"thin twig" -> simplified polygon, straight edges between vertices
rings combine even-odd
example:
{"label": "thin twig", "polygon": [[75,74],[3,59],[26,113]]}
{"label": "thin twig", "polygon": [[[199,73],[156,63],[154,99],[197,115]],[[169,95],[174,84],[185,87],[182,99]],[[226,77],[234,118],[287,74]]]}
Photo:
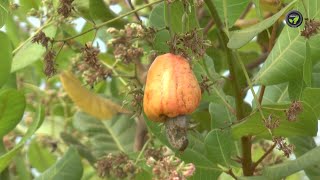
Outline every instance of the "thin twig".
{"label": "thin twig", "polygon": [[74,36],[59,40],[55,40],[55,42],[59,42],[68,41],[75,38],[79,37],[92,31],[100,28],[109,24],[125,17],[129,15],[139,11],[145,8],[158,3],[162,2],[164,0],[158,0],[154,2],[152,2],[150,3],[140,7],[136,9],[119,16],[110,20],[97,25],[96,26],[81,33]]}
{"label": "thin twig", "polygon": [[[268,54],[270,53],[275,43],[276,38],[277,30],[279,24],[278,21],[276,21],[273,26],[272,32],[271,35],[268,46]],[[265,91],[266,86],[264,85],[262,85],[260,89],[260,93],[259,98],[258,100],[261,105],[263,98]]]}
{"label": "thin twig", "polygon": [[[232,79],[233,83],[232,82],[235,95],[236,104],[237,118],[238,121],[244,118],[245,117],[243,100],[242,91],[240,87],[240,85],[236,75],[236,63],[232,61],[234,61],[234,56],[232,50],[227,47],[228,37],[224,31],[224,27],[222,22],[215,7],[213,2],[210,0],[204,0],[213,18],[218,29],[218,33],[220,41],[227,55],[227,60],[229,68],[230,75]],[[241,138],[242,152],[242,167],[243,173],[245,176],[249,176],[253,175],[252,168],[252,157],[251,148],[252,144],[250,136],[244,136]]]}
{"label": "thin twig", "polygon": [[256,161],[253,165],[253,170],[255,170],[258,165],[271,153],[276,146],[278,144],[274,143],[262,156],[257,160],[259,161]]}
{"label": "thin twig", "polygon": [[211,28],[214,24],[214,20],[212,19],[210,19],[210,20],[206,26],[205,27],[203,31],[203,35],[206,36]]}
{"label": "thin twig", "polygon": [[241,15],[239,19],[244,19],[250,10],[253,4],[251,1],[247,6],[246,8]]}
{"label": "thin twig", "polygon": [[[127,3],[131,9],[131,10],[135,10],[134,6],[133,5],[131,0],[126,0]],[[138,13],[139,12],[134,12],[134,14],[137,20],[141,23],[142,21]]]}
{"label": "thin twig", "polygon": [[263,53],[261,56],[251,63],[247,64],[246,67],[247,70],[251,70],[255,68],[261,64],[265,61],[269,54],[270,53]]}
{"label": "thin twig", "polygon": [[233,173],[232,169],[230,169],[227,171],[224,172],[228,174],[236,180],[238,179],[234,173]]}

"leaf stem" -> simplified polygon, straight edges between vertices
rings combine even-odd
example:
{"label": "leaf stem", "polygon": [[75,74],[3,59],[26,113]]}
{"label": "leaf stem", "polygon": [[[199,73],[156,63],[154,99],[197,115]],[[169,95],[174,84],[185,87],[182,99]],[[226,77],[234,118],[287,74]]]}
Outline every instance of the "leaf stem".
{"label": "leaf stem", "polygon": [[256,161],[253,165],[253,170],[255,170],[258,165],[271,153],[276,146],[276,143],[274,143],[262,156],[257,160],[259,161]]}
{"label": "leaf stem", "polygon": [[148,145],[151,141],[152,138],[150,137],[144,145],[137,158],[136,157],[135,166],[137,164],[142,155],[146,149]]}
{"label": "leaf stem", "polygon": [[148,4],[142,6],[126,13],[110,20],[97,25],[96,26],[81,33],[74,36],[69,37],[64,39],[58,40],[54,40],[57,42],[69,41],[70,40],[81,36],[94,30],[96,30],[111,23],[123,18],[131,14],[133,14],[145,8],[161,2],[165,0],[158,0],[153,2],[152,2]]}
{"label": "leaf stem", "polygon": [[[218,34],[220,39],[221,44],[223,47],[227,55],[227,58],[231,79],[233,82],[233,87],[235,95],[237,116],[237,120],[239,121],[245,117],[242,93],[239,82],[237,79],[236,72],[236,64],[234,61],[233,63],[234,59],[233,53],[227,46],[228,38],[223,29],[223,25],[215,7],[212,1],[210,0],[204,0],[209,9],[210,12],[214,21],[217,26],[218,30]],[[245,176],[249,176],[253,175],[252,167],[251,146],[252,145],[251,138],[250,136],[245,136],[241,138],[242,152],[242,165],[243,173]]]}

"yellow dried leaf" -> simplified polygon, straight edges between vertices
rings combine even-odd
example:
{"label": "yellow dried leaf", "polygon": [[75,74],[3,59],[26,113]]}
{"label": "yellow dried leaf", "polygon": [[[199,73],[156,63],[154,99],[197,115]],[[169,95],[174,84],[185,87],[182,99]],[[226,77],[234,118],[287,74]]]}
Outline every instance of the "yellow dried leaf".
{"label": "yellow dried leaf", "polygon": [[81,82],[70,72],[62,72],[60,76],[60,79],[62,83],[62,85],[64,89],[75,104],[83,111],[101,120],[110,119],[111,119],[114,114],[119,113],[130,113],[130,112],[119,105],[115,103],[110,100],[93,93],[81,85]]}

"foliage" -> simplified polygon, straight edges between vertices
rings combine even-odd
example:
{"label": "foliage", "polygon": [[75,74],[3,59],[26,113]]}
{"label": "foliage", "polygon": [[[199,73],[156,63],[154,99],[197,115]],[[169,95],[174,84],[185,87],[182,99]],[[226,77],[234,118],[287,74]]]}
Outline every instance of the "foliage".
{"label": "foliage", "polygon": [[[320,2],[312,0],[157,0],[118,1],[114,0],[2,0],[0,4],[0,159],[0,179],[76,179],[214,179],[319,179],[320,149],[318,143],[318,121],[320,114],[320,85],[319,81],[320,65]],[[202,91],[202,98],[199,106],[193,113],[179,116],[182,124],[176,121],[170,132],[164,129],[171,125],[150,121],[143,111],[144,91],[148,70],[155,58],[164,53],[174,53],[184,56],[189,63]],[[291,10],[299,10],[305,19],[300,27],[292,28],[285,24],[286,13]],[[189,145],[181,152],[173,147],[171,141],[181,138],[182,129],[184,141]]]}

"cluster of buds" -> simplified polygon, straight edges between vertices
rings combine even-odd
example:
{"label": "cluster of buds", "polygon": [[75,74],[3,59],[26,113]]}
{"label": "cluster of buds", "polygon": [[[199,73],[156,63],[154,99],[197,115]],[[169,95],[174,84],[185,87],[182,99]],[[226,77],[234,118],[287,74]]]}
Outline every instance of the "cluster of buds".
{"label": "cluster of buds", "polygon": [[264,119],[264,121],[266,128],[271,129],[271,130],[276,128],[280,126],[280,119],[272,116],[272,115],[271,113],[265,121]]}
{"label": "cluster of buds", "polygon": [[87,43],[83,49],[82,50],[83,61],[78,61],[76,65],[78,70],[82,73],[87,84],[91,86],[92,87],[98,82],[107,78],[111,76],[112,72],[109,68],[108,70],[105,66],[104,67],[98,58],[99,52],[100,52],[98,48],[93,47],[91,43]]}
{"label": "cluster of buds", "polygon": [[320,21],[317,21],[313,19],[306,19],[305,26],[303,30],[301,32],[301,36],[303,36],[308,39],[312,36],[317,34],[319,29],[320,29]]}
{"label": "cluster of buds", "polygon": [[210,89],[213,84],[214,86],[214,83],[210,81],[210,80],[207,76],[201,75],[202,81],[198,84],[200,84],[201,92],[202,93],[206,92],[205,91],[210,95]]}
{"label": "cluster of buds", "polygon": [[42,31],[41,31],[35,35],[32,40],[33,43],[37,43],[42,45],[42,46],[46,48],[46,53],[44,57],[44,74],[48,77],[52,77],[56,72],[56,67],[57,65],[54,60],[56,55],[54,50],[47,48],[50,42],[52,47],[53,39],[50,38],[46,36],[46,34]]}
{"label": "cluster of buds", "polygon": [[303,111],[303,107],[301,102],[297,101],[293,101],[291,105],[288,110],[285,111],[288,121],[295,121],[297,117],[297,115]]}
{"label": "cluster of buds", "polygon": [[287,141],[286,143],[285,138],[281,137],[277,137],[273,138],[273,142],[274,142],[277,144],[277,148],[282,151],[283,151],[284,154],[288,159],[291,153],[292,155],[292,153],[294,149],[295,148],[293,144],[287,144]]}
{"label": "cluster of buds", "polygon": [[124,29],[118,30],[114,28],[110,28],[106,31],[114,37],[108,42],[108,46],[112,46],[114,50],[113,52],[116,59],[117,59],[127,64],[132,62],[132,61],[140,59],[143,55],[143,49],[136,46],[135,45],[135,40],[143,39],[144,40],[150,41],[154,38],[155,30],[151,28],[147,28],[138,24],[132,23],[126,25]]}
{"label": "cluster of buds", "polygon": [[75,0],[60,0],[60,7],[58,9],[58,13],[62,15],[63,15],[64,19],[65,18],[69,17],[71,13],[74,8],[72,5],[72,2]]}
{"label": "cluster of buds", "polygon": [[202,57],[205,53],[207,48],[211,46],[211,42],[208,40],[204,40],[203,38],[196,29],[191,31],[184,34],[177,34],[173,37],[172,41],[168,42],[168,43],[170,47],[170,51],[174,53],[175,54],[179,54],[187,58],[195,57],[196,58]]}
{"label": "cluster of buds", "polygon": [[97,169],[98,171],[99,177],[107,177],[111,178],[122,179],[126,178],[133,179],[135,175],[138,171],[137,167],[134,164],[128,157],[127,155],[123,154],[116,155],[108,154],[107,156],[99,160],[96,165],[97,165]]}
{"label": "cluster of buds", "polygon": [[153,179],[156,180],[168,179],[169,180],[185,180],[193,175],[195,171],[195,167],[194,164],[190,163],[186,164],[176,157],[174,156],[166,156],[159,160],[155,160],[154,158],[150,157],[147,159],[147,165],[151,167],[152,167]]}
{"label": "cluster of buds", "polygon": [[151,167],[152,167],[153,179],[156,180],[168,179],[169,180],[185,180],[193,175],[195,171],[195,167],[192,163],[186,164],[172,154],[168,148],[162,147],[163,148],[156,149],[152,148],[145,151],[145,157],[147,161],[147,165]]}
{"label": "cluster of buds", "polygon": [[52,43],[53,40],[51,38],[47,37],[45,33],[42,31],[38,32],[34,37],[33,36],[32,43],[37,43],[42,45],[43,47],[48,48],[49,41],[50,42]]}

